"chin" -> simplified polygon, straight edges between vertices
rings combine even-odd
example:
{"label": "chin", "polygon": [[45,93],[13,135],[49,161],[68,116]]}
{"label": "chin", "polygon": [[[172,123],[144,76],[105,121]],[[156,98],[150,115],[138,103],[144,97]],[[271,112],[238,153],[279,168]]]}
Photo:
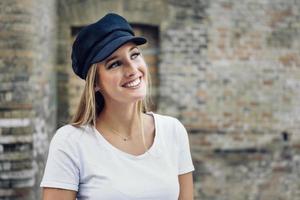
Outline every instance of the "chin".
{"label": "chin", "polygon": [[146,96],[146,94],[142,95],[134,97],[134,101],[138,101],[143,100]]}
{"label": "chin", "polygon": [[146,92],[142,92],[144,93],[135,94],[134,96],[134,94],[129,98],[133,99],[131,100],[135,102],[138,101],[143,100],[146,96]]}

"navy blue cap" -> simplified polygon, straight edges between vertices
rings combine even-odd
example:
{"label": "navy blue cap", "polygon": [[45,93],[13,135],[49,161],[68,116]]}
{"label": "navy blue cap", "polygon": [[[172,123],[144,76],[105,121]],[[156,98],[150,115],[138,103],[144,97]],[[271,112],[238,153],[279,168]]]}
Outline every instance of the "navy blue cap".
{"label": "navy blue cap", "polygon": [[133,42],[138,45],[144,44],[148,41],[144,38],[135,36],[132,28],[125,18],[117,14],[109,13],[95,23],[89,25],[83,28],[78,34],[73,44],[71,57],[72,61],[72,67],[76,75],[83,79],[86,79],[87,73],[91,65],[102,61],[111,55],[115,51],[124,44],[128,42]]}

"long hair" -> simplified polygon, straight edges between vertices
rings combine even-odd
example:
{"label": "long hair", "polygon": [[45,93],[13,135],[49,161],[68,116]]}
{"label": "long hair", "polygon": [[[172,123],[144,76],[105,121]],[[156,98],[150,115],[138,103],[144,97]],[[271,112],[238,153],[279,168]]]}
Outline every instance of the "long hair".
{"label": "long hair", "polygon": [[[105,102],[103,97],[100,92],[95,92],[95,86],[99,84],[98,65],[94,63],[90,68],[87,74],[85,86],[81,96],[80,101],[77,108],[75,113],[71,121],[71,125],[78,127],[85,125],[90,125],[95,126],[97,117],[101,112],[105,106]],[[147,92],[146,96],[143,100],[139,100],[138,105],[137,103],[138,108],[138,112],[141,124],[143,126],[141,114],[149,111],[149,105],[151,102],[150,94],[151,92],[151,79],[149,70],[147,68],[147,83],[146,81],[147,88]]]}

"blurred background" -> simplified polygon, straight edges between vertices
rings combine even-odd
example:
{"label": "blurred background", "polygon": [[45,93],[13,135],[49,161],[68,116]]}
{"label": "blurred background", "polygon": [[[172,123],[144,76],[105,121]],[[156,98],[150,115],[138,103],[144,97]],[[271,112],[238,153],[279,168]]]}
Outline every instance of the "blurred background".
{"label": "blurred background", "polygon": [[143,47],[143,52],[152,75],[153,89],[153,111],[179,118],[189,132],[192,155],[195,167],[194,178],[195,199],[208,200],[300,200],[300,42],[300,0],[103,0],[0,0],[0,200],[31,200],[40,199],[40,184],[50,141],[57,128],[67,123],[75,110],[84,82],[73,75],[70,58],[72,41],[80,29],[86,25],[96,21],[108,12],[115,12],[124,16],[134,28],[137,35],[142,35],[148,38],[149,43]]}

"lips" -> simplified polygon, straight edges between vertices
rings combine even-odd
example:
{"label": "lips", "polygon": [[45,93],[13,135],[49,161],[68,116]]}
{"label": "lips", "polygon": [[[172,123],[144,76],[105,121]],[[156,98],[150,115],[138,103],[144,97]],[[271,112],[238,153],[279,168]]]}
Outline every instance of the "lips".
{"label": "lips", "polygon": [[141,77],[139,77],[122,85],[122,87],[129,88],[135,88],[139,86],[141,82]]}

